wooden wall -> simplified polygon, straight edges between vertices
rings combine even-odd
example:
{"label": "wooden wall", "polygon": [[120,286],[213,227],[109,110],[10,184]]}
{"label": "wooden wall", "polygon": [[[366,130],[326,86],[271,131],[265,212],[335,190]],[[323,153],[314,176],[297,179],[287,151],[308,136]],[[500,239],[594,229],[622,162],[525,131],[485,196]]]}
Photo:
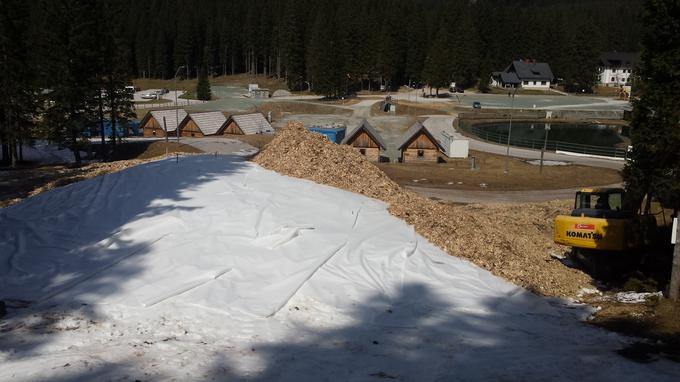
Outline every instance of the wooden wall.
{"label": "wooden wall", "polygon": [[[152,117],[150,117],[147,122],[143,127],[143,137],[165,137],[165,132],[162,126]],[[175,134],[167,134],[170,136]]]}
{"label": "wooden wall", "polygon": [[360,132],[353,140],[347,143],[365,156],[368,161],[378,162],[380,158],[380,148],[378,144],[364,131]]}
{"label": "wooden wall", "polygon": [[369,161],[375,162],[379,162],[380,158],[380,149],[378,148],[365,148],[355,147],[355,149],[363,155],[364,155],[365,159]]}
{"label": "wooden wall", "polygon": [[411,140],[411,141],[402,152],[402,163],[413,162],[438,162],[440,151],[436,143],[431,140],[425,133],[421,132],[418,136]]}
{"label": "wooden wall", "polygon": [[204,135],[194,121],[190,119],[183,127],[181,130],[181,136],[184,137],[204,137]]}
{"label": "wooden wall", "polygon": [[227,125],[223,131],[222,135],[242,135],[244,134],[236,123],[235,121],[230,121]]}
{"label": "wooden wall", "polygon": [[355,137],[350,143],[351,145],[355,147],[366,148],[379,148],[379,145],[364,131],[363,131]]}

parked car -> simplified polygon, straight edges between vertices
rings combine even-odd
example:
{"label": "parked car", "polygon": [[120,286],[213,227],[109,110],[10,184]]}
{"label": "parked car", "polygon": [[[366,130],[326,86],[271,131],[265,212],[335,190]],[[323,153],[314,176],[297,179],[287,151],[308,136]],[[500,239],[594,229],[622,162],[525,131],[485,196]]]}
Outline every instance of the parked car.
{"label": "parked car", "polygon": [[159,95],[155,92],[150,92],[148,93],[142,94],[141,98],[144,99],[157,99]]}
{"label": "parked car", "polygon": [[478,101],[474,101],[472,105],[474,109],[481,109],[482,107],[480,102]]}

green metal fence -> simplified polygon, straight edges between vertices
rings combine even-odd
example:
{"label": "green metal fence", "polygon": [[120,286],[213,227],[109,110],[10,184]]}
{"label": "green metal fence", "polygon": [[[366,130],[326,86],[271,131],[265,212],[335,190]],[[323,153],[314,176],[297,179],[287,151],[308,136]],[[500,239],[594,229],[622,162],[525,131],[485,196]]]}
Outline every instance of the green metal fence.
{"label": "green metal fence", "polygon": [[[546,150],[551,151],[564,151],[582,154],[604,156],[616,158],[626,158],[627,150],[623,148],[608,147],[600,146],[579,144],[560,141],[548,140],[546,146]],[[489,132],[477,126],[469,126],[466,124],[461,124],[460,128],[466,132],[482,139],[490,142],[504,145],[508,143],[508,133]],[[544,140],[529,139],[516,137],[510,137],[510,145],[513,146],[534,149],[541,149],[544,145]]]}

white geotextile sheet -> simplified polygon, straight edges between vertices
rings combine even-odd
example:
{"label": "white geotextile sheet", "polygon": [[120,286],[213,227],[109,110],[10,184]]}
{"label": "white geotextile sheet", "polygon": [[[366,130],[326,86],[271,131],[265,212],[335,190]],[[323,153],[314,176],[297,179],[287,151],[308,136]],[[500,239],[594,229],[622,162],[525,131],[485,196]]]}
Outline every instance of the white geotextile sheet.
{"label": "white geotextile sheet", "polygon": [[[154,162],[50,191],[0,211],[0,252],[3,260],[0,266],[0,299],[36,302],[62,300],[146,307],[169,302],[197,306],[212,310],[265,317],[275,314],[292,296],[303,291],[305,295],[343,309],[379,293],[387,307],[410,284],[424,285],[444,299],[464,309],[484,309],[478,302],[490,296],[523,294],[521,290],[460,259],[450,257],[415,234],[412,227],[389,215],[384,203],[358,195],[300,180],[284,177],[238,158],[226,157],[191,157]],[[551,309],[541,299],[535,299],[537,310]],[[417,306],[419,296],[409,296]]]}

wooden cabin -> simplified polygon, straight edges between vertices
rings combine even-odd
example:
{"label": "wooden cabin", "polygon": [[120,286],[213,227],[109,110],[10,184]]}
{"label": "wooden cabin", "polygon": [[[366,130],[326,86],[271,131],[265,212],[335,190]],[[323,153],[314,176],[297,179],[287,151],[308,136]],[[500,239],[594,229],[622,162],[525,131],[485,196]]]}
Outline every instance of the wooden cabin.
{"label": "wooden cabin", "polygon": [[274,133],[274,130],[270,124],[261,113],[252,113],[254,114],[237,115],[231,116],[227,121],[224,128],[220,131],[222,135],[241,135],[264,134]]}
{"label": "wooden cabin", "polygon": [[436,163],[440,161],[440,155],[444,150],[442,146],[427,128],[421,122],[416,122],[412,127],[408,129],[401,139],[398,148],[400,151],[400,161],[403,163],[429,162]]}
{"label": "wooden cabin", "polygon": [[227,119],[221,112],[215,111],[205,112],[189,113],[187,117],[181,122],[179,127],[182,137],[201,137],[215,135],[223,129],[226,123]]}
{"label": "wooden cabin", "polygon": [[386,150],[386,144],[378,132],[364,119],[359,126],[346,135],[342,142],[353,147],[360,153],[365,156],[367,160],[375,162],[380,161],[381,155],[381,150]]}
{"label": "wooden cabin", "polygon": [[[172,109],[168,110],[153,110],[148,112],[140,122],[140,126],[143,131],[143,137],[165,137],[166,134],[165,129],[167,126],[167,136],[176,136],[177,126],[182,123],[187,116],[187,113],[181,109]],[[163,122],[164,116],[166,126],[164,127]]]}

